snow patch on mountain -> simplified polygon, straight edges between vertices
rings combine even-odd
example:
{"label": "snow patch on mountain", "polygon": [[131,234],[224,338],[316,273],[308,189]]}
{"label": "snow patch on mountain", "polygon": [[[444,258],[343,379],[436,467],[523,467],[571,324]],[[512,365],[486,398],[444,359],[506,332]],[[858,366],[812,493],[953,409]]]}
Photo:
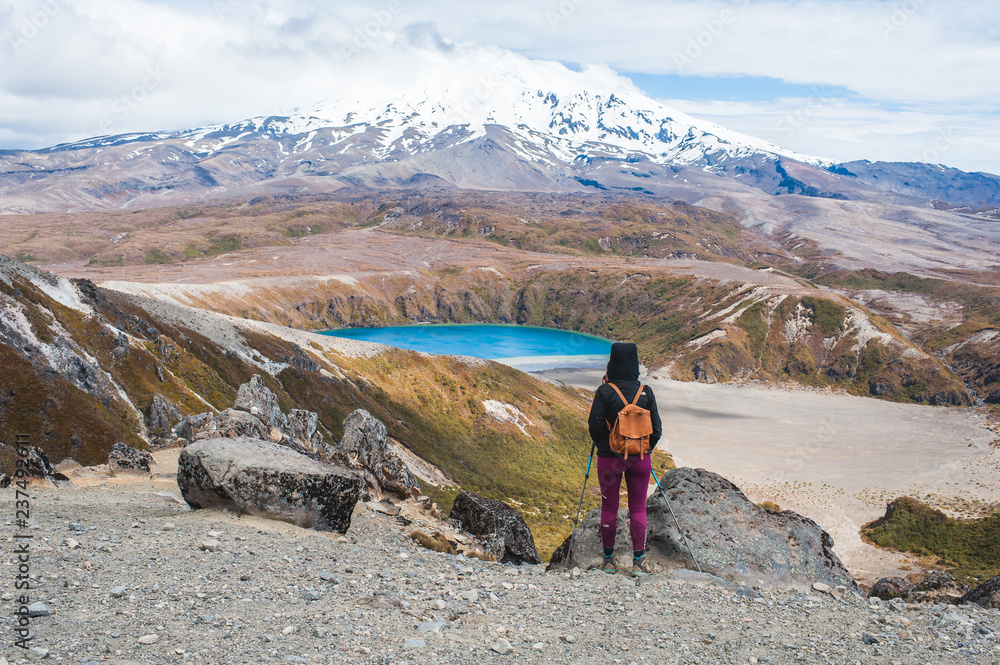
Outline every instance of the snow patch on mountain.
{"label": "snow patch on mountain", "polygon": [[355,139],[341,146],[342,154],[366,144],[376,159],[389,161],[490,137],[492,128],[502,128],[511,136],[506,146],[528,163],[570,163],[596,155],[625,161],[639,154],[659,164],[716,168],[720,162],[764,155],[786,157],[817,166],[832,165],[829,160],[801,155],[769,143],[690,116],[643,95],[634,84],[605,67],[587,67],[577,73],[559,63],[531,60],[501,49],[467,48],[460,57],[443,58],[424,66],[407,87],[378,86],[329,98],[307,110],[298,110],[284,116],[261,116],[230,124],[222,124],[170,133],[150,133],[98,138],[72,144],[74,148],[181,139],[184,146],[203,154],[215,154],[258,134],[289,140],[281,142],[281,152],[293,156],[310,150],[319,144],[336,145]]}

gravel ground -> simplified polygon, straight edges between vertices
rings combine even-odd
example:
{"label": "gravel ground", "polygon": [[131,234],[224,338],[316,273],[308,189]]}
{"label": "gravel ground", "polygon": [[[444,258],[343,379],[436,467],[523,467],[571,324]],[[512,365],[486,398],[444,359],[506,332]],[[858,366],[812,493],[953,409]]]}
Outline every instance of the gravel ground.
{"label": "gravel ground", "polygon": [[[172,473],[148,479],[107,479],[95,472],[90,486],[70,489],[37,488],[32,492],[34,601],[42,601],[50,615],[32,618],[34,652],[14,648],[11,630],[5,630],[0,652],[9,664],[47,660],[68,663],[468,663],[472,662],[569,663],[994,663],[1000,660],[1000,644],[992,631],[1000,626],[1000,612],[970,607],[873,605],[859,598],[765,590],[762,595],[696,574],[654,575],[637,582],[624,575],[544,573],[544,566],[513,567],[424,550],[411,540],[396,519],[359,505],[347,537],[305,530],[283,523],[217,511],[191,511],[181,502]],[[13,591],[13,523],[4,521],[3,591]],[[4,594],[6,622],[12,626],[13,595]]]}

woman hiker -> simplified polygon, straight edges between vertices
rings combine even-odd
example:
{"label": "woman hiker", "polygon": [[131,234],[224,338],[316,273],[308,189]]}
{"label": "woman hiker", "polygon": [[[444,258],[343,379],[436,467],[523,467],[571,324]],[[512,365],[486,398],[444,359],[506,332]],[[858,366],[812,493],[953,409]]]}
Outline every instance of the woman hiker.
{"label": "woman hiker", "polygon": [[[603,571],[615,574],[614,552],[621,480],[624,474],[627,490],[631,539],[633,550],[633,575],[642,575],[652,573],[652,565],[645,560],[647,524],[646,508],[647,492],[651,469],[651,452],[662,435],[662,426],[652,389],[639,383],[639,362],[636,344],[614,343],[611,349],[605,382],[597,389],[589,417],[589,428],[592,439],[596,444],[598,458],[597,469],[602,498],[600,531],[604,556]],[[646,454],[618,454],[612,450],[609,437],[621,410],[627,405],[625,400],[649,411],[653,430],[649,437],[649,448]]]}

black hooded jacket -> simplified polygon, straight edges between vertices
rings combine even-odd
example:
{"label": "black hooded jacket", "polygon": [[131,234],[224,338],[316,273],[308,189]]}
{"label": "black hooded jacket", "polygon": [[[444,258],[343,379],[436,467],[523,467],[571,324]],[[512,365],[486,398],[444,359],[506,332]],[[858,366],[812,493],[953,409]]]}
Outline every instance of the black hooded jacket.
{"label": "black hooded jacket", "polygon": [[[589,429],[592,439],[597,445],[597,454],[601,457],[614,457],[618,455],[610,450],[608,422],[613,426],[618,413],[625,405],[611,386],[603,383],[596,391],[589,418]],[[611,349],[607,372],[608,383],[614,383],[631,403],[640,387],[638,351],[635,344],[627,343],[614,343]],[[652,389],[647,385],[638,401],[637,405],[650,411],[653,428],[653,432],[650,438],[650,452],[662,436],[662,425]]]}

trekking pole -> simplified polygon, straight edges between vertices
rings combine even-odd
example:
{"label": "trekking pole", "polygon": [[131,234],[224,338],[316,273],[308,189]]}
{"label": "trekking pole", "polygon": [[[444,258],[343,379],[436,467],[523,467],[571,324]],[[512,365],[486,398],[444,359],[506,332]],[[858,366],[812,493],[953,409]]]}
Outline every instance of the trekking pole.
{"label": "trekking pole", "polygon": [[680,535],[694,562],[699,573],[703,572],[697,559],[681,528],[672,508],[671,504],[664,491],[655,473],[655,470],[650,469],[659,490],[664,499]]}
{"label": "trekking pole", "polygon": [[593,442],[588,463],[583,486],[574,522],[574,526],[566,556],[564,563],[564,571],[568,568],[576,533],[585,492],[586,485],[588,481],[594,454],[596,447],[596,442]]}

